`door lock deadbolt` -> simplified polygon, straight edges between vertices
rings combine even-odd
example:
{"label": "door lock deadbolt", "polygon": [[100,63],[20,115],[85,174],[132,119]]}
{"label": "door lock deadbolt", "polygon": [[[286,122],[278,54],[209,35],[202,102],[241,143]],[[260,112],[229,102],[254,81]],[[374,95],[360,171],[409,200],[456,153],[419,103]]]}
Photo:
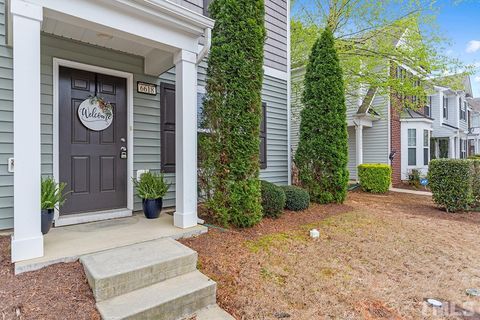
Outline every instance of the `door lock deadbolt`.
{"label": "door lock deadbolt", "polygon": [[127,157],[127,148],[125,147],[121,147],[120,150],[120,158],[122,159],[126,159]]}

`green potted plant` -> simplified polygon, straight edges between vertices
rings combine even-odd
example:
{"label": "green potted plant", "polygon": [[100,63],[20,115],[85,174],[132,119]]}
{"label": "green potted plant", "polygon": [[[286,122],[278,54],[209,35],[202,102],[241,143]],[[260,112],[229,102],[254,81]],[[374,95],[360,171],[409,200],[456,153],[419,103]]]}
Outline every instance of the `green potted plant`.
{"label": "green potted plant", "polygon": [[134,178],[133,181],[137,191],[138,196],[142,199],[142,203],[144,214],[147,219],[153,219],[158,218],[162,209],[163,205],[163,197],[169,189],[170,185],[166,183],[163,174],[151,172],[147,172],[142,174],[138,180]]}
{"label": "green potted plant", "polygon": [[42,234],[47,234],[51,228],[54,216],[54,209],[57,208],[58,209],[65,201],[65,195],[63,191],[66,185],[65,183],[58,183],[51,177],[46,178],[42,178],[41,183],[41,228]]}

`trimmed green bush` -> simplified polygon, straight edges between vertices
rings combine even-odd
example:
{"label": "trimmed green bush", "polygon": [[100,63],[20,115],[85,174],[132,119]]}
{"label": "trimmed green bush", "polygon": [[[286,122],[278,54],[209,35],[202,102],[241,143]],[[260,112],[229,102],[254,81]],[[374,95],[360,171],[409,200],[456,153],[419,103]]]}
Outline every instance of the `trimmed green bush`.
{"label": "trimmed green bush", "polygon": [[480,208],[480,159],[476,160],[472,160],[474,173],[472,177],[472,185],[473,201],[474,201],[473,205],[476,209]]}
{"label": "trimmed green bush", "polygon": [[308,208],[310,204],[310,198],[309,194],[306,190],[296,186],[283,186],[282,188],[285,193],[286,201],[285,208],[289,210],[295,211],[299,211],[304,210]]}
{"label": "trimmed green bush", "polygon": [[308,190],[312,201],[318,203],[341,203],[345,200],[347,192],[349,173],[347,169],[348,157],[347,124],[344,86],[340,62],[335,47],[333,34],[329,28],[326,28],[314,45],[310,54],[304,81],[304,89],[302,99],[303,108],[301,112],[300,134],[298,148],[295,155],[295,163],[298,169],[300,185]]}
{"label": "trimmed green bush", "polygon": [[206,90],[202,116],[203,126],[211,130],[198,141],[201,151],[200,174],[209,175],[199,179],[203,188],[202,194],[208,195],[205,204],[208,211],[216,220],[225,225],[233,225],[239,227],[251,227],[262,219],[261,196],[259,174],[260,125],[262,113],[261,93],[263,78],[264,44],[266,35],[265,24],[265,7],[264,0],[214,0],[208,8],[215,23],[212,33],[212,43],[208,59]]}
{"label": "trimmed green bush", "polygon": [[285,193],[282,188],[272,183],[261,180],[261,192],[262,200],[263,216],[277,218],[282,214],[285,207],[286,201],[286,197]]}
{"label": "trimmed green bush", "polygon": [[388,192],[391,182],[391,178],[392,170],[390,166],[386,164],[362,164],[358,166],[358,175],[360,182],[361,187],[363,191],[367,192],[376,193],[384,193]]}
{"label": "trimmed green bush", "polygon": [[448,159],[435,159],[429,162],[429,171],[428,173],[429,185],[433,195],[433,199],[436,204],[446,209],[447,212],[452,212],[468,210],[473,203],[474,199],[473,192],[474,161],[470,160]]}

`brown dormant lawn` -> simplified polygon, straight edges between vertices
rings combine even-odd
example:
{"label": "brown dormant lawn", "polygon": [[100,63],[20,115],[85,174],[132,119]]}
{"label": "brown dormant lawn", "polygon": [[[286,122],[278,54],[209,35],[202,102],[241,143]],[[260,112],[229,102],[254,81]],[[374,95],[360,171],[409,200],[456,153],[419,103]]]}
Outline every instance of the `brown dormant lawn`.
{"label": "brown dormant lawn", "polygon": [[[480,319],[478,314],[466,318],[453,312],[455,306],[480,312],[480,297],[475,298],[465,295],[466,288],[480,288],[480,214],[448,214],[436,208],[428,197],[396,193],[385,195],[373,195],[353,191],[344,205],[313,206],[305,212],[288,212],[278,220],[265,220],[255,228],[246,231],[210,229],[209,233],[183,242],[199,252],[199,269],[217,282],[219,304],[238,319],[450,319]],[[435,298],[450,304],[451,311],[448,315],[444,309],[433,309],[424,302],[424,298]],[[308,231],[315,227],[321,232],[318,240],[308,238]]]}

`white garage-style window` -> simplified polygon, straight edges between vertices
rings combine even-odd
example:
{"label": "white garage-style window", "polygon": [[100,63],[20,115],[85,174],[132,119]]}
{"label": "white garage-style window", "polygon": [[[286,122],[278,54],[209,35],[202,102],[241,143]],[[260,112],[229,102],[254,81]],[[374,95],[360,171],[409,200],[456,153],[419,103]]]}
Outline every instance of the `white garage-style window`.
{"label": "white garage-style window", "polygon": [[417,166],[416,145],[417,147],[416,129],[408,129],[408,165],[411,166]]}

